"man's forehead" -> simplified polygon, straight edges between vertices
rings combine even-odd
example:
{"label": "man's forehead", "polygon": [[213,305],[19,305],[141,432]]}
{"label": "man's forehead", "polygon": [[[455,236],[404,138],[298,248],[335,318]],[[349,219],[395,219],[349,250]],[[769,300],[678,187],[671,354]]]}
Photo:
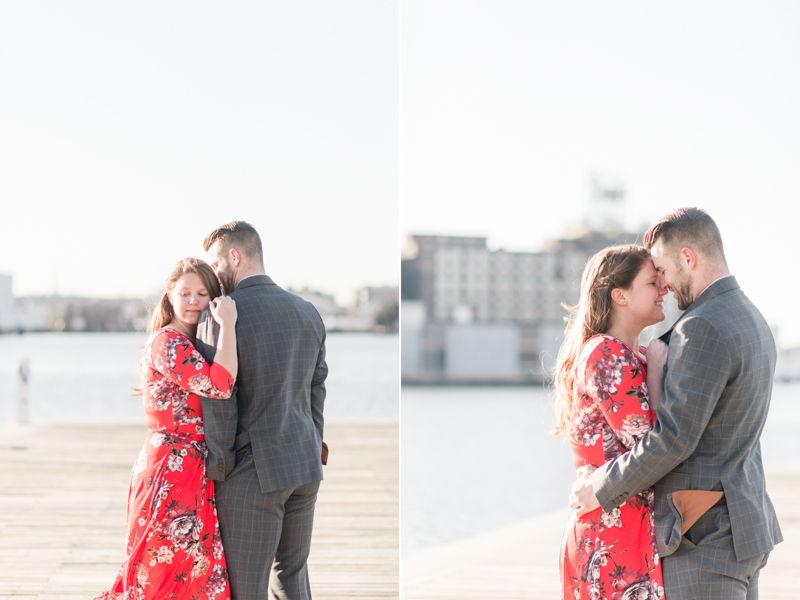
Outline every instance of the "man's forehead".
{"label": "man's forehead", "polygon": [[664,246],[659,239],[651,248],[650,253],[651,257],[655,266],[657,270],[662,271],[665,265],[666,261],[666,255]]}
{"label": "man's forehead", "polygon": [[654,243],[650,249],[650,253],[653,258],[659,257],[663,257],[667,254],[667,250],[664,244],[660,238]]}

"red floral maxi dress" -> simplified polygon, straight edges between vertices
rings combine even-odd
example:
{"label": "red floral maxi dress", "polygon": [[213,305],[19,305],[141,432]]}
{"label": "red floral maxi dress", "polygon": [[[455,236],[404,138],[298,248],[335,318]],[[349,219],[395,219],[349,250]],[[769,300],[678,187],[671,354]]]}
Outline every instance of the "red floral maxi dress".
{"label": "red floral maxi dress", "polygon": [[[656,599],[664,597],[663,581],[654,532],[652,487],[631,498],[622,506],[606,513],[599,508],[578,518],[572,513],[566,527],[561,554],[562,598],[599,600]],[[646,363],[616,338],[606,335],[593,336],[584,346],[578,360],[574,392],[575,396],[569,428],[569,440],[575,469],[588,464],[599,466],[629,450],[652,426],[656,416],[648,402],[646,382]]]}
{"label": "red floral maxi dress", "polygon": [[218,364],[208,365],[188,338],[172,330],[160,329],[151,338],[144,351],[143,366],[145,377],[143,400],[148,430],[144,446],[132,471],[127,514],[126,558],[112,587],[98,596],[94,600],[136,600],[199,599],[230,600],[227,570],[219,530],[214,498],[214,481],[206,478],[205,461],[207,455],[199,394],[223,401],[231,396],[233,384],[230,374]]}

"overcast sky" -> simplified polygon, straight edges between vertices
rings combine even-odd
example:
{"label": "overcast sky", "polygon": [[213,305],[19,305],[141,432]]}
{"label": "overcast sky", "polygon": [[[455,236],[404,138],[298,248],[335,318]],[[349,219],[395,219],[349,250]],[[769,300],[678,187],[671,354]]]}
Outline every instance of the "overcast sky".
{"label": "overcast sky", "polygon": [[171,265],[184,256],[203,256],[202,239],[214,228],[230,220],[248,220],[258,229],[264,242],[266,270],[281,286],[310,287],[335,294],[343,302],[361,285],[398,284],[398,4],[391,2],[353,1],[293,2],[44,2],[4,3],[0,9],[0,201],[3,232],[0,241],[0,273],[13,275],[16,295],[61,293],[104,297],[139,296],[159,290]]}
{"label": "overcast sky", "polygon": [[586,211],[591,172],[601,172],[624,181],[627,191],[626,224],[630,227],[652,222],[681,205],[708,209],[722,231],[729,265],[747,294],[778,329],[781,343],[800,346],[800,322],[790,303],[800,295],[800,278],[794,273],[800,212],[800,4],[793,2],[492,2],[403,0],[401,16],[401,234],[424,233],[487,235],[490,247],[537,252],[547,238],[563,236]]}

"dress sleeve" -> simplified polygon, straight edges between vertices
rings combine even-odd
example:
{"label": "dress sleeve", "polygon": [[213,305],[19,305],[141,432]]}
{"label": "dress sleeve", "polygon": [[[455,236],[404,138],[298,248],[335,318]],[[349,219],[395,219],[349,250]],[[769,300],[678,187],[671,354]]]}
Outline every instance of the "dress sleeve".
{"label": "dress sleeve", "polygon": [[639,361],[627,347],[614,340],[605,339],[591,351],[587,359],[582,382],[585,391],[600,409],[607,422],[625,449],[629,449],[651,429],[650,407],[647,396],[646,375]]}
{"label": "dress sleeve", "polygon": [[183,389],[196,394],[217,399],[228,399],[231,395],[234,382],[227,370],[217,363],[211,364],[207,363],[186,337],[164,331],[156,335],[150,346],[150,360],[152,368]]}

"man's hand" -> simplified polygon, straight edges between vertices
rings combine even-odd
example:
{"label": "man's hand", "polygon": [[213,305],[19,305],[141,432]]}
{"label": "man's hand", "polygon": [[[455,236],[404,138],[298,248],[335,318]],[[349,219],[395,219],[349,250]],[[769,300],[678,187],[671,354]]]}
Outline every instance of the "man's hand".
{"label": "man's hand", "polygon": [[578,469],[578,479],[574,482],[569,499],[569,506],[577,511],[577,516],[579,517],[600,507],[600,505],[594,493],[591,481],[591,475],[597,468],[592,465],[586,465]]}

